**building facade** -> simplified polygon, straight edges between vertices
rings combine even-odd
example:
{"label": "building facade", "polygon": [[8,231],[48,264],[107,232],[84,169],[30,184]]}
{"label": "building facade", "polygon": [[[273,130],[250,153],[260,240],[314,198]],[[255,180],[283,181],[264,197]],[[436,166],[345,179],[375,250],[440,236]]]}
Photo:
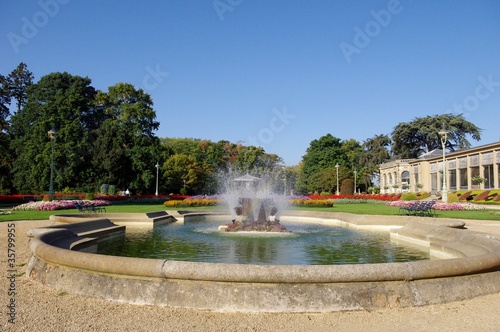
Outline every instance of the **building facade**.
{"label": "building facade", "polygon": [[[451,192],[461,190],[477,190],[500,189],[500,142],[495,143],[462,150],[445,154],[444,161],[447,190]],[[421,156],[416,159],[404,159],[394,160],[380,165],[380,187],[382,193],[411,192],[426,191],[437,195],[441,192],[443,184],[443,150],[437,149]]]}

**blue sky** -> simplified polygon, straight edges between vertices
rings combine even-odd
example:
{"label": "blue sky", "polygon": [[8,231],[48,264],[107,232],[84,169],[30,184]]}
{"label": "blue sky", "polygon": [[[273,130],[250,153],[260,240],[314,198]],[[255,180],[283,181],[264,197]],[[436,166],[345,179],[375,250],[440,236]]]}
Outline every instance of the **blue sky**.
{"label": "blue sky", "polygon": [[261,146],[269,153],[277,153],[289,165],[297,164],[312,141],[328,133],[345,140],[353,138],[360,142],[379,134],[390,134],[396,125],[420,117],[445,113],[464,113],[467,120],[483,129],[481,142],[471,141],[473,146],[496,142],[500,137],[500,2],[495,0],[475,1],[386,0],[382,1],[288,0],[181,0],[149,1],[45,0],[36,1],[4,0],[0,3],[0,73],[7,75],[22,61],[35,74],[35,81],[46,74],[63,71],[91,78],[95,88],[103,90],[119,82],[127,82],[142,88],[152,96],[160,127],[158,137],[183,137],[230,141]]}

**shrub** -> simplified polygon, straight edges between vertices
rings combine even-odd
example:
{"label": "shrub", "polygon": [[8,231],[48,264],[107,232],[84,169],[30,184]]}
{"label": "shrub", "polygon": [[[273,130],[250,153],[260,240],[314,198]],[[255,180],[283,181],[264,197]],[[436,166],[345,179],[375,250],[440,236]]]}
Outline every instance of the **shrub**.
{"label": "shrub", "polygon": [[70,194],[74,192],[73,191],[71,188],[67,187],[65,187],[62,192],[62,193],[66,194]]}
{"label": "shrub", "polygon": [[401,200],[406,201],[411,201],[416,200],[418,199],[416,194],[411,192],[407,192],[409,193],[403,193],[401,197]]}
{"label": "shrub", "polygon": [[457,203],[459,201],[459,197],[457,193],[451,192],[453,193],[448,193],[448,198],[447,203]]}
{"label": "shrub", "polygon": [[94,198],[95,198],[93,193],[87,193],[85,197],[87,197],[84,199],[89,200],[94,200]]}
{"label": "shrub", "polygon": [[417,196],[420,199],[424,199],[429,197],[432,195],[428,192],[419,192],[418,191]]}
{"label": "shrub", "polygon": [[349,194],[353,194],[354,188],[353,180],[351,179],[344,179],[342,182],[340,190],[340,194],[344,194],[342,195]]}
{"label": "shrub", "polygon": [[109,185],[108,192],[109,195],[115,195],[117,193],[116,186],[117,185]]}

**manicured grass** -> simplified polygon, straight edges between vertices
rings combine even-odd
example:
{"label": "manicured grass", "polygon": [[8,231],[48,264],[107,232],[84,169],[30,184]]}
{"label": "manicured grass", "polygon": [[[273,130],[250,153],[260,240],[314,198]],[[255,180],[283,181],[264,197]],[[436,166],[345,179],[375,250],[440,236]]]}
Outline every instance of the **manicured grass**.
{"label": "manicured grass", "polygon": [[[28,220],[45,220],[49,219],[50,215],[56,214],[79,213],[77,209],[73,209],[50,211],[12,211],[11,214],[3,215],[0,214],[0,222],[5,221]],[[106,212],[133,212],[140,213],[160,211],[165,210],[165,207],[161,204],[156,204],[146,205],[141,204],[139,205],[116,205],[106,206]]]}
{"label": "manicured grass", "polygon": [[[399,207],[386,206],[385,204],[342,204],[338,203],[331,208],[301,208],[301,210],[327,211],[334,212],[344,212],[356,214],[381,215],[399,215]],[[441,218],[471,219],[482,220],[496,220],[500,221],[500,210],[469,211],[445,211],[435,210],[436,217]]]}
{"label": "manicured grass", "polygon": [[[356,214],[383,215],[398,215],[399,211],[398,207],[387,206],[384,204],[344,204],[338,203],[330,208],[319,208],[311,207],[291,208],[291,210],[314,211],[337,212],[344,212]],[[6,215],[0,215],[0,222],[5,221],[28,220],[48,220],[50,215],[55,214],[78,213],[78,209],[71,209],[69,210],[45,211],[14,211],[10,214]],[[479,220],[495,220],[500,221],[500,210],[487,210],[483,211],[436,211],[438,218],[478,219]],[[106,211],[112,213],[142,213],[169,210],[161,204],[140,204],[136,205],[115,205],[107,206]],[[213,210],[220,209],[220,207],[202,207],[198,208],[178,208],[172,210]]]}

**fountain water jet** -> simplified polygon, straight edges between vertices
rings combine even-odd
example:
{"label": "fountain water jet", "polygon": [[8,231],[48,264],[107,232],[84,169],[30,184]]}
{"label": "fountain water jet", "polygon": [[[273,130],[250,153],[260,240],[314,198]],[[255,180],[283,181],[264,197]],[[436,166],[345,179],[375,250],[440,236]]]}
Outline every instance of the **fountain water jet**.
{"label": "fountain water jet", "polygon": [[285,226],[281,225],[280,220],[280,213],[285,204],[283,204],[287,199],[271,193],[265,182],[261,179],[249,174],[233,179],[231,184],[226,188],[226,192],[223,196],[230,209],[232,218],[232,222],[219,228],[228,232],[248,231],[269,232],[288,232]]}

